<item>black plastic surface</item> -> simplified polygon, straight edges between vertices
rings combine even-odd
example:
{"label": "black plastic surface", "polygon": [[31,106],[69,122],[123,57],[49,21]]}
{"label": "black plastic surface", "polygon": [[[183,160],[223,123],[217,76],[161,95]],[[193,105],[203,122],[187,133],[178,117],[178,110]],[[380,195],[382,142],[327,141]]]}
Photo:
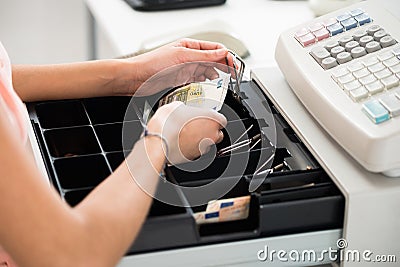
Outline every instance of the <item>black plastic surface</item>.
{"label": "black plastic surface", "polygon": [[125,0],[130,6],[136,10],[143,11],[157,11],[177,9],[191,8],[209,6],[219,5],[224,4],[227,0]]}
{"label": "black plastic surface", "polygon": [[[298,137],[264,95],[254,82],[244,82],[241,87],[241,102],[233,96],[232,91],[228,91],[225,103],[221,111],[228,119],[228,124],[224,133],[224,139],[214,150],[197,161],[177,166],[171,166],[166,169],[167,179],[182,186],[192,187],[206,185],[218,178],[222,184],[238,177],[239,181],[223,198],[251,195],[250,213],[247,219],[229,222],[196,225],[192,213],[205,210],[205,206],[193,207],[177,207],[154,201],[146,221],[137,239],[128,252],[130,254],[246,239],[339,228],[343,227],[344,198],[335,185],[307,150]],[[93,188],[109,176],[124,160],[122,141],[122,127],[126,109],[130,101],[130,97],[103,97],[82,100],[52,101],[37,103],[30,103],[28,107],[40,148],[43,154],[50,178],[63,199],[72,206],[78,205]],[[259,134],[263,141],[250,150],[250,146],[214,158],[215,151],[233,144],[252,124],[251,130],[240,141]],[[131,139],[125,148],[130,149],[141,134],[142,128],[136,116],[131,114],[125,124]],[[261,174],[252,177],[260,162],[265,162],[274,150],[275,154],[272,165],[282,167],[265,177]],[[271,108],[277,135],[276,148],[272,147],[270,140],[271,126],[264,115],[269,113],[266,107]],[[265,179],[262,184],[255,192],[249,193],[250,179]],[[176,198],[183,203],[187,203],[188,196],[176,191]],[[208,162],[212,163],[202,170],[194,172],[186,171]],[[232,161],[239,163],[231,166]],[[139,98],[138,103],[144,102]]]}

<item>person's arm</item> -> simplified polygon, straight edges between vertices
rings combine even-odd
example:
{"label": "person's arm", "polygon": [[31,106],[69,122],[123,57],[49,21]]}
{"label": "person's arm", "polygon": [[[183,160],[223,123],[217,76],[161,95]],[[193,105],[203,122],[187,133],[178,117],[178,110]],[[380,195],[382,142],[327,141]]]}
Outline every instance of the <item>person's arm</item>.
{"label": "person's arm", "polygon": [[201,61],[225,63],[225,58],[227,55],[227,49],[220,44],[211,42],[200,41],[188,39],[183,39],[164,46],[151,52],[133,58],[125,59],[117,59],[101,60],[77,63],[35,66],[33,65],[13,65],[13,84],[16,91],[23,101],[34,101],[56,99],[81,98],[90,97],[134,94],[137,88],[145,81],[158,72],[169,67],[179,64],[188,62]]}
{"label": "person's arm", "polygon": [[13,65],[12,68],[14,89],[24,102],[34,101],[81,98],[113,95],[113,90],[119,88],[136,88],[137,80],[137,70],[140,69],[135,61],[129,62],[125,60],[109,59],[111,60],[102,60],[63,64],[49,65]]}
{"label": "person's arm", "polygon": [[[140,188],[144,186],[150,194],[154,191],[158,180],[158,174],[162,167],[165,159],[163,144],[160,138],[153,136],[146,137],[137,142],[127,160],[109,177],[93,191],[75,208],[71,208],[63,202],[54,190],[50,190],[37,169],[34,162],[28,155],[11,128],[0,104],[0,138],[1,142],[0,157],[0,186],[2,193],[0,204],[2,219],[0,226],[0,242],[19,266],[55,266],[59,267],[68,266],[114,266],[126,251],[138,232],[147,214],[152,198]],[[222,138],[220,130],[226,123],[226,119],[215,111],[193,108],[176,102],[160,107],[147,126],[150,132],[162,134],[168,140],[170,156],[183,154],[192,159],[199,155],[199,145],[204,138],[217,142]]]}
{"label": "person's arm", "polygon": [[[0,206],[2,220],[0,228],[0,243],[8,251],[19,266],[114,266],[127,249],[138,232],[145,218],[152,199],[137,185],[130,172],[138,176],[143,176],[148,182],[148,188],[155,187],[157,180],[157,175],[163,165],[165,156],[159,138],[149,137],[139,141],[127,159],[130,164],[130,171],[127,164],[123,164],[85,199],[81,204],[74,208],[70,208],[62,201],[57,193],[45,184],[33,161],[27,154],[9,127],[3,123],[4,119],[0,117],[0,138],[1,142],[0,159],[0,187],[2,191],[2,198]],[[151,151],[146,158],[146,151]]]}

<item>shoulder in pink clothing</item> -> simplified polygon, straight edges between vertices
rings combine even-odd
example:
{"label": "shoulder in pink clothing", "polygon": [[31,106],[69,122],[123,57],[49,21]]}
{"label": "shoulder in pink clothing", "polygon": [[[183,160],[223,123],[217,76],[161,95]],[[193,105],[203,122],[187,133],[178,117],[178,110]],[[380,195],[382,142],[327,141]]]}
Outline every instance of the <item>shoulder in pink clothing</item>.
{"label": "shoulder in pink clothing", "polygon": [[27,138],[27,122],[24,115],[24,106],[22,102],[13,89],[12,80],[11,66],[10,61],[8,55],[1,42],[0,43],[0,104],[6,111],[8,119],[9,118],[11,125],[17,129],[23,142],[26,142]]}

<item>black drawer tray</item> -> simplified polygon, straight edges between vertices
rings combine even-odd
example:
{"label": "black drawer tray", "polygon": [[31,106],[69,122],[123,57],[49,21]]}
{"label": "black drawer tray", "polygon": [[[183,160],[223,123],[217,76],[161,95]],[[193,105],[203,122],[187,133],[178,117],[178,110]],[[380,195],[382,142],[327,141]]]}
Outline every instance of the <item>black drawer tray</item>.
{"label": "black drawer tray", "polygon": [[[190,187],[208,184],[218,178],[220,183],[229,183],[233,178],[239,181],[223,198],[251,195],[250,211],[248,219],[229,222],[197,225],[191,214],[204,210],[206,206],[188,207],[178,207],[154,201],[146,221],[139,235],[127,254],[131,254],[207,244],[233,241],[304,232],[343,228],[344,198],[338,189],[254,81],[242,83],[240,101],[234,97],[232,91],[228,91],[224,106],[221,111],[228,119],[228,124],[224,139],[216,149],[228,146],[242,134],[243,130],[253,125],[247,135],[252,136],[260,132],[263,141],[252,148],[248,147],[213,159],[209,166],[197,172],[187,171],[208,160],[210,155],[206,155],[195,163],[187,163],[183,166],[170,166],[165,169],[167,179],[182,186]],[[69,205],[74,206],[84,199],[89,192],[111,174],[125,158],[122,149],[122,123],[131,97],[103,97],[99,98],[28,103],[30,117],[51,182],[60,195]],[[271,154],[275,150],[272,166],[281,165],[281,169],[267,175],[252,175]],[[143,129],[137,117],[131,115],[128,119],[132,139],[131,148]],[[249,192],[250,180],[263,178],[261,185],[254,191]],[[190,196],[178,191],[176,196],[184,203],[190,203]],[[271,139],[272,127],[276,127],[276,140]],[[232,161],[241,163],[231,165]]]}

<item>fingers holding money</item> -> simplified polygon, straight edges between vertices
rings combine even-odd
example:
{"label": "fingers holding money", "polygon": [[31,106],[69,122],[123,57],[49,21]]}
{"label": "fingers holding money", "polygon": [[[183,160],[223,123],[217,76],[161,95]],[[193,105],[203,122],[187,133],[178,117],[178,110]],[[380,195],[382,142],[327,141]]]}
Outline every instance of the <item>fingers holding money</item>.
{"label": "fingers holding money", "polygon": [[188,106],[179,101],[176,101],[160,107],[148,123],[148,127],[149,131],[161,134],[167,140],[169,151],[167,157],[168,161],[172,164],[176,164],[186,162],[195,159],[208,151],[212,145],[221,141],[223,137],[221,130],[227,123],[225,116],[213,110],[193,107]]}
{"label": "fingers holding money", "polygon": [[[223,132],[220,130],[225,127],[227,123],[226,117],[219,113],[212,110],[206,110],[198,108],[192,108],[192,112],[193,118],[188,122],[186,126],[191,127],[197,128],[197,132],[199,140],[199,144],[198,149],[195,153],[190,155],[192,159],[205,154],[209,152],[212,146],[222,141],[224,137]],[[209,127],[209,129],[203,132],[202,127]],[[185,142],[185,137],[183,134],[181,142]],[[191,136],[195,138],[197,136]]]}
{"label": "fingers holding money", "polygon": [[192,82],[201,82],[207,80],[205,79],[213,80],[219,77],[220,76],[217,70],[218,69],[223,69],[223,67],[218,65],[222,65],[217,63],[203,62],[198,62],[196,63],[192,63],[187,66],[184,66],[183,72],[186,77],[186,79],[182,79],[183,77],[180,78],[180,80],[184,80]]}

